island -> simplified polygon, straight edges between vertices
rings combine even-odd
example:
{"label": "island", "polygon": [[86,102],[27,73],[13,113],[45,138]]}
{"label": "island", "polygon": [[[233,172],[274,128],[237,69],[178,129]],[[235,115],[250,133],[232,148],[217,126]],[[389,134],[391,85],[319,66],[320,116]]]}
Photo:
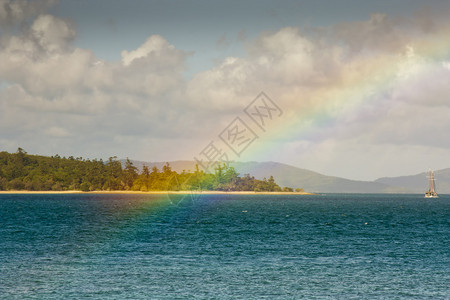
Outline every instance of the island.
{"label": "island", "polygon": [[31,155],[19,147],[16,153],[0,152],[0,191],[7,192],[89,192],[140,193],[144,192],[151,193],[164,193],[168,192],[175,193],[206,193],[271,194],[279,193],[288,194],[309,194],[300,188],[294,189],[290,187],[279,187],[272,175],[267,179],[257,179],[249,174],[242,176],[232,167],[228,166],[224,163],[214,163],[212,172],[206,172],[197,165],[194,171],[188,170],[177,172],[172,169],[169,163],[165,164],[160,171],[155,165],[151,168],[145,164],[139,171],[128,157],[123,163],[114,156],[105,161],[101,159],[84,159],[80,157],[62,157],[58,155],[53,156]]}

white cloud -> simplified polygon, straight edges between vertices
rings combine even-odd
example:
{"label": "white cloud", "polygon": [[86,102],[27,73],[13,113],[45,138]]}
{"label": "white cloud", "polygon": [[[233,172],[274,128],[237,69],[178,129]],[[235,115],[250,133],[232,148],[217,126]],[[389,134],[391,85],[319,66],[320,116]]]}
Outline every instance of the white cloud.
{"label": "white cloud", "polygon": [[36,39],[39,46],[46,52],[59,52],[64,51],[67,46],[74,37],[75,35],[75,31],[67,22],[55,17],[51,15],[40,15],[33,23],[31,26],[31,32],[32,36]]}
{"label": "white cloud", "polygon": [[[121,52],[122,61],[125,66],[128,66],[132,63],[140,64],[148,62],[154,63],[158,61],[165,66],[169,64],[175,67],[179,67],[177,65],[178,61],[176,57],[167,56],[167,53],[180,54],[182,53],[182,51],[176,50],[174,46],[168,43],[162,36],[158,35],[151,35],[141,46],[135,50],[129,51],[125,50]],[[155,68],[158,66],[154,66]]]}
{"label": "white cloud", "polygon": [[[0,90],[0,132],[2,136],[8,136],[9,144],[16,144],[40,153],[48,153],[50,145],[58,151],[78,151],[80,155],[89,145],[96,145],[99,157],[108,149],[113,149],[116,142],[120,144],[121,136],[135,136],[134,140],[154,137],[170,139],[179,134],[180,122],[184,122],[181,111],[173,110],[173,107],[180,107],[180,103],[174,104],[175,99],[182,99],[184,84],[182,76],[186,57],[188,53],[177,49],[162,37],[157,35],[149,37],[143,45],[135,50],[122,52],[124,63],[109,62],[98,59],[90,50],[75,47],[72,43],[76,33],[73,24],[51,15],[36,15],[28,27],[12,35],[3,37],[0,46],[0,81],[5,83]],[[68,136],[72,139],[60,139]],[[123,148],[117,151],[128,151]]]}
{"label": "white cloud", "polygon": [[[29,14],[22,2],[18,1],[23,12],[8,12],[8,24],[19,23],[28,18],[32,19],[29,27],[2,38],[0,46],[0,80],[6,83],[0,90],[0,131],[4,145],[18,144],[31,152],[48,153],[47,145],[52,143],[54,149],[76,155],[92,152],[97,157],[105,153],[133,157],[133,153],[152,153],[147,157],[135,157],[142,159],[159,159],[170,153],[172,159],[189,158],[198,153],[187,153],[179,141],[195,140],[199,151],[212,139],[263,89],[285,110],[283,122],[289,126],[292,136],[284,136],[276,155],[299,165],[335,174],[345,166],[355,174],[375,173],[384,163],[395,169],[396,157],[409,145],[407,159],[424,159],[427,147],[441,156],[449,146],[445,133],[449,131],[449,82],[448,56],[443,60],[440,52],[430,60],[428,56],[437,48],[448,47],[445,43],[449,27],[438,27],[443,21],[431,19],[397,20],[375,13],[369,20],[343,24],[321,29],[320,34],[312,34],[293,27],[286,27],[274,32],[264,32],[255,40],[246,42],[247,57],[228,57],[213,68],[197,74],[189,81],[183,79],[186,58],[190,53],[176,48],[160,35],[151,35],[138,49],[122,50],[120,62],[101,61],[92,51],[75,47],[72,43],[76,35],[73,24],[50,14]],[[376,156],[385,148],[387,152]],[[292,143],[299,140],[297,148]],[[364,169],[359,165],[367,163]]]}
{"label": "white cloud", "polygon": [[[438,166],[437,162],[441,159],[442,167],[447,167],[450,163],[446,157],[450,157],[450,141],[447,136],[450,130],[449,111],[449,71],[440,61],[447,59],[449,43],[444,41],[448,31],[448,23],[441,27],[433,26],[424,27],[421,19],[403,21],[393,20],[384,15],[373,15],[369,21],[340,25],[331,29],[335,39],[331,39],[326,35],[316,38],[305,36],[297,28],[286,28],[274,33],[266,33],[249,45],[247,59],[229,58],[215,68],[199,74],[190,82],[188,90],[192,97],[210,105],[211,112],[240,107],[262,88],[275,97],[282,107],[288,107],[284,118],[297,118],[299,122],[292,122],[292,126],[298,126],[298,136],[293,129],[293,135],[284,140],[307,139],[309,145],[307,150],[300,148],[295,154],[282,144],[275,154],[266,153],[273,160],[296,161],[298,165],[320,170],[326,173],[371,179],[381,175],[383,169],[393,175],[400,175],[402,171],[418,172],[426,165]],[[305,120],[311,120],[314,126],[307,135],[303,135]],[[411,31],[405,30],[405,23],[412,27]],[[410,162],[410,167],[405,168],[406,161]]]}
{"label": "white cloud", "polygon": [[450,70],[450,62],[448,61],[446,61],[442,63],[442,66],[447,69]]}
{"label": "white cloud", "polygon": [[64,128],[55,126],[53,126],[45,130],[45,134],[46,134],[52,137],[58,137],[56,138],[66,137],[70,136],[69,132]]}
{"label": "white cloud", "polygon": [[0,0],[0,27],[9,27],[23,22],[26,20],[43,12],[53,5],[58,1],[54,0],[35,0],[31,1],[23,0]]}

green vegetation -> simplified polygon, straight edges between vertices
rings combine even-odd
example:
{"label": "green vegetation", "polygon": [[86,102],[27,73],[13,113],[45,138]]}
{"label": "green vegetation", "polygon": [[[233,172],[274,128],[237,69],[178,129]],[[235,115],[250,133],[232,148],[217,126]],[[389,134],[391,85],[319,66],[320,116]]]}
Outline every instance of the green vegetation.
{"label": "green vegetation", "polygon": [[58,155],[50,157],[27,154],[23,149],[19,148],[16,153],[0,152],[0,190],[59,191],[73,190],[92,191],[126,190],[139,191],[165,191],[198,190],[237,191],[292,191],[292,188],[282,188],[277,185],[272,175],[268,180],[258,180],[248,174],[240,178],[234,168],[218,164],[213,175],[199,170],[197,165],[195,172],[186,172],[178,173],[172,170],[168,162],[161,170],[153,166],[151,170],[145,165],[140,172],[128,158],[123,165],[116,157],[111,157],[105,162],[101,160],[93,160],[72,157],[62,158]]}

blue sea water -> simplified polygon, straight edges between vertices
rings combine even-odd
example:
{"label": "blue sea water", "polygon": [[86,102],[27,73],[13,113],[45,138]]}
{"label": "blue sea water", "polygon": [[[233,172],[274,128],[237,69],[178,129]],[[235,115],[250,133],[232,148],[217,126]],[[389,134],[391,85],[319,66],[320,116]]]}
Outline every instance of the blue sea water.
{"label": "blue sea water", "polygon": [[378,195],[334,194],[313,196],[205,195],[195,199],[186,198],[176,205],[164,195],[84,194],[35,195],[1,194],[0,199],[0,299],[450,299],[450,196],[442,196],[438,199],[424,199],[422,195]]}

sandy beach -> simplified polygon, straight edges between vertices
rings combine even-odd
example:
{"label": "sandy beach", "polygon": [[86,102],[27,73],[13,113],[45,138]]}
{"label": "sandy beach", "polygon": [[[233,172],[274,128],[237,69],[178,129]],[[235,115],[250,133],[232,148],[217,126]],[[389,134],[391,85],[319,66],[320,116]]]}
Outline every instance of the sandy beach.
{"label": "sandy beach", "polygon": [[73,190],[69,191],[25,191],[19,190],[17,191],[0,191],[0,194],[72,194],[76,193],[97,194],[155,194],[155,195],[162,194],[206,194],[217,195],[221,194],[228,195],[316,195],[315,193],[301,192],[263,192],[241,191],[232,191],[228,192],[224,191],[150,191],[146,192],[138,191],[99,191],[85,192]]}

